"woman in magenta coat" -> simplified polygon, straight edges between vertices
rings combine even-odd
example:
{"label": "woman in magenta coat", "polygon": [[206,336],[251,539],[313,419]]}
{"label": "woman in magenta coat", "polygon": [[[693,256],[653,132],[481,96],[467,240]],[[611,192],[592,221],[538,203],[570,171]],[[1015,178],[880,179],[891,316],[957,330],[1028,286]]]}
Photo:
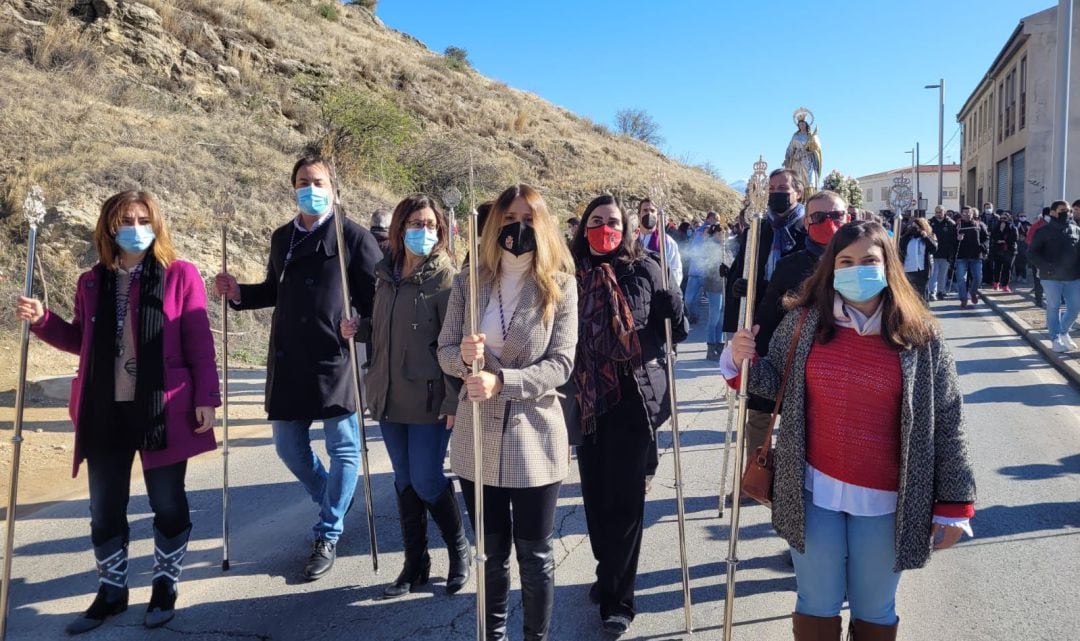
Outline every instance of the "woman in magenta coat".
{"label": "woman in magenta coat", "polygon": [[93,236],[100,262],[78,279],[72,322],[62,319],[34,299],[20,297],[15,315],[30,322],[33,334],[58,349],[79,355],[79,369],[71,390],[70,413],[75,429],[74,476],[85,459],[89,478],[91,534],[99,577],[99,591],[90,608],[67,626],[70,635],[85,632],[101,625],[106,618],[124,611],[128,605],[127,510],[134,453],[139,452],[149,501],[154,514],[155,563],[153,569],[152,593],[144,621],[147,627],[159,627],[173,618],[179,577],[191,527],[184,483],[187,459],[217,447],[212,428],[221,399],[203,279],[194,265],[177,259],[155,197],[145,192],[128,191],[114,195],[103,204]]}

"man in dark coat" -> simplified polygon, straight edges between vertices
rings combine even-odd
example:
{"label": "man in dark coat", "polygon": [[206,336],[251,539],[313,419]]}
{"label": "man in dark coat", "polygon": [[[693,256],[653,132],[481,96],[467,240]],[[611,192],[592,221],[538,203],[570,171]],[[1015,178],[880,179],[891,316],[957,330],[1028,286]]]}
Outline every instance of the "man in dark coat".
{"label": "man in dark coat", "polygon": [[941,300],[945,298],[948,287],[948,273],[953,259],[956,253],[956,245],[957,237],[956,226],[945,214],[944,208],[939,204],[935,209],[933,217],[929,221],[933,233],[938,242],[937,248],[933,253],[933,260],[929,284],[929,292],[932,300]]}
{"label": "man in dark coat", "polygon": [[[297,162],[291,175],[299,213],[272,234],[265,282],[240,286],[231,274],[219,274],[216,279],[217,294],[227,296],[236,311],[274,307],[268,356],[265,407],[271,422],[277,454],[321,508],[319,518],[314,528],[315,541],[304,572],[308,581],[323,577],[331,568],[336,557],[336,548],[355,489],[360,457],[360,437],[348,345],[338,332],[339,324],[344,315],[338,245],[333,216],[344,214],[337,203],[331,165],[320,157],[308,156]],[[343,221],[350,301],[362,319],[370,317],[374,290],[374,267],[383,255],[376,240],[368,230],[347,219]],[[328,471],[310,445],[310,426],[315,420],[322,421],[330,465]]]}
{"label": "man in dark coat", "polygon": [[[756,302],[759,310],[771,279],[779,276],[777,267],[784,257],[806,248],[807,233],[804,227],[805,207],[800,203],[804,190],[804,184],[798,173],[783,167],[772,172],[769,179],[769,209],[766,219],[761,222],[757,259],[757,279]],[[740,300],[747,293],[747,281],[742,278],[748,235],[748,229],[740,237],[739,250],[728,272],[734,277],[728,278],[727,294],[724,313],[724,332],[731,333],[737,332]],[[763,443],[773,405],[772,401],[751,395],[748,404],[746,451],[751,453]],[[768,339],[764,338],[758,341],[758,349],[767,351]]]}

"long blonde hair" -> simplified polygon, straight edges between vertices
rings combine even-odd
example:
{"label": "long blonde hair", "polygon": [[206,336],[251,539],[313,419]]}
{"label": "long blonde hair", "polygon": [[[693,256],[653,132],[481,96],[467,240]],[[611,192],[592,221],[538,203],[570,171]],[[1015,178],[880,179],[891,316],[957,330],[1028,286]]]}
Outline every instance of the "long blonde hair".
{"label": "long blonde hair", "polygon": [[544,322],[550,321],[554,314],[555,306],[564,298],[562,289],[555,279],[555,273],[573,274],[573,263],[565,241],[559,231],[558,224],[549,211],[541,195],[529,185],[519,184],[507,189],[497,198],[487,219],[480,240],[478,267],[480,271],[480,277],[488,282],[494,282],[498,275],[503,251],[498,242],[499,231],[503,225],[503,217],[515,199],[521,197],[529,204],[533,215],[532,226],[536,240],[536,249],[532,266],[532,272],[541,296]]}

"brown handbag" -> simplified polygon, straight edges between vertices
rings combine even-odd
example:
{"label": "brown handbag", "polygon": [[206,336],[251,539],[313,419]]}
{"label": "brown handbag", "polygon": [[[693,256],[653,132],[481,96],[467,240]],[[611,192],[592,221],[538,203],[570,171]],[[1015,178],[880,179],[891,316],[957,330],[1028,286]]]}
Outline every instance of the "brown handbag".
{"label": "brown handbag", "polygon": [[797,324],[794,335],[789,347],[781,381],[763,445],[758,447],[753,458],[748,462],[742,477],[741,488],[741,495],[754,500],[768,507],[772,506],[772,491],[774,472],[774,461],[771,449],[772,437],[779,414],[797,348],[808,312],[804,309]]}

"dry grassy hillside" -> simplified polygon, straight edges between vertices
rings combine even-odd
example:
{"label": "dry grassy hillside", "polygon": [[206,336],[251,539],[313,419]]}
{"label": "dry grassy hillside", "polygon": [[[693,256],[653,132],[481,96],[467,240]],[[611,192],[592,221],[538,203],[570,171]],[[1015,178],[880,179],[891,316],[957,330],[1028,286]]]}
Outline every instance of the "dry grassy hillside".
{"label": "dry grassy hillside", "polygon": [[[612,190],[626,196],[643,196],[661,169],[667,180],[672,212],[690,214],[713,208],[732,215],[739,200],[734,192],[701,170],[677,164],[644,143],[610,134],[604,127],[447,60],[407,35],[388,29],[365,9],[315,1],[247,0],[0,0],[0,263],[0,291],[5,309],[20,286],[26,233],[18,210],[28,184],[42,184],[50,207],[40,250],[51,305],[68,312],[76,274],[94,262],[89,237],[98,204],[112,192],[138,186],[160,196],[181,251],[208,275],[217,267],[220,226],[228,221],[232,270],[252,279],[261,276],[268,232],[292,214],[287,170],[304,145],[333,141],[346,185],[344,198],[353,215],[363,217],[376,206],[390,206],[406,193],[455,185],[464,192],[470,155],[476,160],[478,198],[487,198],[515,180],[538,185],[559,217],[570,217],[599,191]],[[237,357],[257,363],[264,347],[263,318],[243,315]],[[0,326],[9,338],[14,324],[5,310]],[[235,206],[234,220],[220,213],[225,204]]]}

